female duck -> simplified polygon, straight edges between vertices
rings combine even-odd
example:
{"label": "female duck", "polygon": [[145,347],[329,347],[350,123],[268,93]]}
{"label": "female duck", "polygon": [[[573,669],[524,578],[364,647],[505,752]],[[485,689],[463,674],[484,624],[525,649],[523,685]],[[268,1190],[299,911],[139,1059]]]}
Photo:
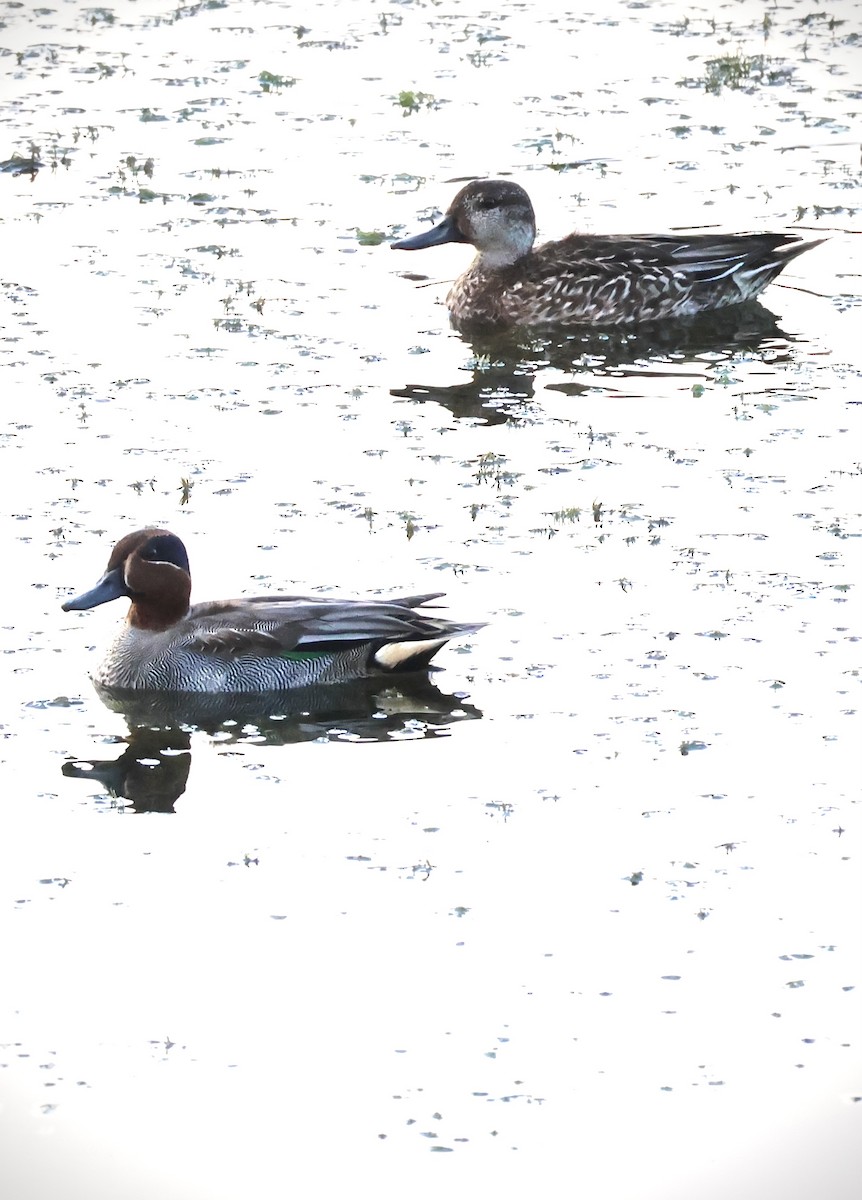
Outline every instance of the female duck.
{"label": "female duck", "polygon": [[442,221],[424,233],[392,243],[392,249],[413,250],[450,242],[471,243],[478,252],[470,267],[455,283],[446,298],[453,326],[458,329],[496,329],[519,325],[621,325],[689,316],[753,299],[794,257],[821,243],[785,234],[695,234],[687,236],[629,236],[573,235],[535,248],[536,222],[530,198],[520,185],[499,179],[470,182],[458,192]]}
{"label": "female duck", "polygon": [[105,688],[200,693],[262,693],[326,683],[337,683],[383,673],[426,668],[434,654],[452,637],[474,632],[482,625],[455,623],[414,610],[442,594],[438,593],[380,601],[274,595],[201,603],[190,607],[191,578],[186,550],[179,538],[164,529],[148,528],[126,535],[114,546],[104,575],[92,590],[62,604],[64,611],[92,608],[122,596],[132,600],[126,623],[92,678]]}

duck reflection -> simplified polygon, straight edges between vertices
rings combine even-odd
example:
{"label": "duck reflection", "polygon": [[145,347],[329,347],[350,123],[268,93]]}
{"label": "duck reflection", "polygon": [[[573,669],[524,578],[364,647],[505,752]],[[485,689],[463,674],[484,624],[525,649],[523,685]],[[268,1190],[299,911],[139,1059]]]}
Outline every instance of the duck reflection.
{"label": "duck reflection", "polygon": [[480,719],[482,712],[457,694],[444,694],[426,674],[370,679],[270,694],[238,695],[154,693],[96,688],[106,706],[124,716],[131,733],[123,740],[124,750],[115,760],[77,759],[63,764],[64,777],[97,780],[114,797],[127,803],[134,812],[173,812],[175,803],[185,790],[191,765],[191,735],[198,729],[222,743],[281,745],[318,740],[347,743],[389,742],[445,736],[449,726],[462,721]]}
{"label": "duck reflection", "polygon": [[62,768],[63,775],[69,778],[94,780],[103,786],[112,797],[135,812],[173,812],[175,803],[185,790],[191,765],[190,736],[187,731],[175,728],[161,729],[138,728],[125,741],[125,749],[117,758],[66,761]]}
{"label": "duck reflection", "polygon": [[596,378],[659,377],[671,374],[678,379],[681,367],[690,364],[699,377],[705,376],[705,357],[710,365],[741,351],[778,358],[788,356],[790,339],[778,324],[777,317],[758,302],[753,301],[693,317],[647,323],[629,327],[573,327],[550,330],[508,330],[501,333],[461,338],[471,351],[466,378],[453,385],[417,383],[391,389],[392,396],[419,401],[435,401],[449,410],[456,419],[468,418],[494,425],[525,417],[534,398],[540,372],[550,369],[569,375],[571,379],[548,385],[550,389],[573,395],[596,389]]}

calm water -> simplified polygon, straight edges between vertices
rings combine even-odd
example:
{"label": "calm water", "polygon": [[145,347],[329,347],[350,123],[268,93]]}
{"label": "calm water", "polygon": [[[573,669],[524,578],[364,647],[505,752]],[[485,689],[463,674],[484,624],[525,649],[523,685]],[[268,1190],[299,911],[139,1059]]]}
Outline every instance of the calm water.
{"label": "calm water", "polygon": [[[0,494],[6,563],[0,889],[0,1168],[15,1199],[327,1197],[353,1191],[666,1199],[854,1197],[860,1154],[858,758],[862,183],[857,135],[862,94],[862,16],[855,5],[604,3],[591,15],[524,3],[231,3],[169,7],[161,0],[93,5],[0,8],[1,155],[39,159],[37,174],[0,173],[3,424]],[[188,544],[197,599],[271,590],[445,591],[453,616],[490,625],[442,652],[431,685],[373,688],[260,719],[167,713],[125,716],[102,705],[86,675],[123,612],[61,613],[61,601],[95,582],[117,537],[146,523],[174,528]],[[468,341],[449,331],[443,297],[470,254],[464,246],[392,255],[386,242],[435,218],[465,178],[503,173],[528,187],[544,239],[572,230],[789,229],[830,241],[794,263],[756,307],[673,331]]]}

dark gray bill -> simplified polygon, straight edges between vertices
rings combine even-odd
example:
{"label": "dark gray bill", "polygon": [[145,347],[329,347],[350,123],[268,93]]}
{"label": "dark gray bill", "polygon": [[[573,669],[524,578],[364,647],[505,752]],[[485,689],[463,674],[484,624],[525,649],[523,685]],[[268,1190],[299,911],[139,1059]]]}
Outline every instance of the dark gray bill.
{"label": "dark gray bill", "polygon": [[130,595],[125,583],[122,567],[118,567],[106,573],[96,586],[90,590],[62,604],[63,611],[80,610],[90,609],[118,598]]}
{"label": "dark gray bill", "polygon": [[453,217],[447,214],[437,225],[426,231],[417,235],[391,243],[391,249],[410,250],[415,250],[452,242],[463,242],[467,240],[459,230]]}

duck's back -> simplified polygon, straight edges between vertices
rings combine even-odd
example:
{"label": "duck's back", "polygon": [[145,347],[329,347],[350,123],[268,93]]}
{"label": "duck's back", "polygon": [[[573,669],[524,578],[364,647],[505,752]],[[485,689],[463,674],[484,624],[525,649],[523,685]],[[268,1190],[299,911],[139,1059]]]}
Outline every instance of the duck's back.
{"label": "duck's back", "polygon": [[818,244],[788,234],[698,235],[690,236],[575,236],[541,245],[508,267],[487,268],[480,254],[453,287],[447,299],[455,326],[461,328],[490,328],[517,325],[571,324],[620,325],[689,316],[753,299],[794,257]]}

